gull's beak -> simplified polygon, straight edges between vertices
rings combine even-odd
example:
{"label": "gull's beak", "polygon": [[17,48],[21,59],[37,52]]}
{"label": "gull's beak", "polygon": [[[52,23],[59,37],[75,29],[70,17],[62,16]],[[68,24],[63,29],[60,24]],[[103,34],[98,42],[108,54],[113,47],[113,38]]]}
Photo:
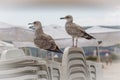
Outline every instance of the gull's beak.
{"label": "gull's beak", "polygon": [[28,23],[28,25],[33,25],[33,23]]}
{"label": "gull's beak", "polygon": [[65,17],[61,17],[60,19],[67,19]]}
{"label": "gull's beak", "polygon": [[31,29],[35,27],[33,26],[28,27]]}
{"label": "gull's beak", "polygon": [[33,23],[28,23],[28,25],[31,25],[29,28],[32,29],[35,27],[33,25],[32,27]]}

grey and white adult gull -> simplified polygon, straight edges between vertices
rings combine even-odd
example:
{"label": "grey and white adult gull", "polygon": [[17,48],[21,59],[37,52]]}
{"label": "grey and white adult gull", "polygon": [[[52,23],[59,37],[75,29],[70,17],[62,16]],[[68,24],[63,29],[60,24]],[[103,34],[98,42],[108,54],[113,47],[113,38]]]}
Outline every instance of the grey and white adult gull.
{"label": "grey and white adult gull", "polygon": [[51,36],[45,33],[44,32],[42,28],[42,25],[40,21],[34,21],[33,23],[29,23],[29,25],[34,25],[32,27],[36,28],[35,29],[35,33],[34,44],[38,47],[42,49],[43,49],[54,52],[62,53],[63,52],[59,49],[54,40]]}
{"label": "grey and white adult gull", "polygon": [[89,40],[92,39],[96,39],[94,37],[85,32],[85,31],[82,27],[78,25],[73,22],[73,17],[70,15],[68,15],[59,19],[66,19],[67,21],[65,25],[66,32],[70,35],[72,36],[73,45],[72,45],[74,48],[74,43],[75,45],[74,40],[76,37],[76,43],[75,47],[77,47],[78,38],[81,37]]}

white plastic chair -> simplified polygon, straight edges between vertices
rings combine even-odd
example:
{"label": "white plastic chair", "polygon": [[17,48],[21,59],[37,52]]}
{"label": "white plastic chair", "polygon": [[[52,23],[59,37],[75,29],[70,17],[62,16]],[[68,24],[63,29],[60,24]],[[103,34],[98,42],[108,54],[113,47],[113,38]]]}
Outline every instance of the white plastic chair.
{"label": "white plastic chair", "polygon": [[[66,48],[64,51],[63,57],[62,60],[62,67],[61,76],[61,80],[91,80],[89,75],[90,75],[87,67],[85,55],[82,49],[81,48],[77,48],[74,47],[70,48]],[[80,68],[75,68],[78,67]]]}

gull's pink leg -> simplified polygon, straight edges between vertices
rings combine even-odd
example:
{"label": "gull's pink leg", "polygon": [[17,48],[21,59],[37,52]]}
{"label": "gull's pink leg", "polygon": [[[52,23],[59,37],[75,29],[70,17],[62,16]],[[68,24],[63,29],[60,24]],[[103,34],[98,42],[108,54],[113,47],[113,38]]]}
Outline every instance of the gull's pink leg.
{"label": "gull's pink leg", "polygon": [[75,47],[77,47],[78,42],[78,38],[76,38],[76,43]]}
{"label": "gull's pink leg", "polygon": [[72,47],[74,47],[74,37],[72,37]]}

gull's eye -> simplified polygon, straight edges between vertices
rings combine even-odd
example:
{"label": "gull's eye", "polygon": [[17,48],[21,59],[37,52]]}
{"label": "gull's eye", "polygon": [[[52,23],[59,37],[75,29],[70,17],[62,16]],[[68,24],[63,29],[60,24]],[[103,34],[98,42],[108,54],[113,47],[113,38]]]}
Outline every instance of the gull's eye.
{"label": "gull's eye", "polygon": [[66,16],[66,18],[69,18],[69,16]]}
{"label": "gull's eye", "polygon": [[33,23],[36,24],[36,22]]}

